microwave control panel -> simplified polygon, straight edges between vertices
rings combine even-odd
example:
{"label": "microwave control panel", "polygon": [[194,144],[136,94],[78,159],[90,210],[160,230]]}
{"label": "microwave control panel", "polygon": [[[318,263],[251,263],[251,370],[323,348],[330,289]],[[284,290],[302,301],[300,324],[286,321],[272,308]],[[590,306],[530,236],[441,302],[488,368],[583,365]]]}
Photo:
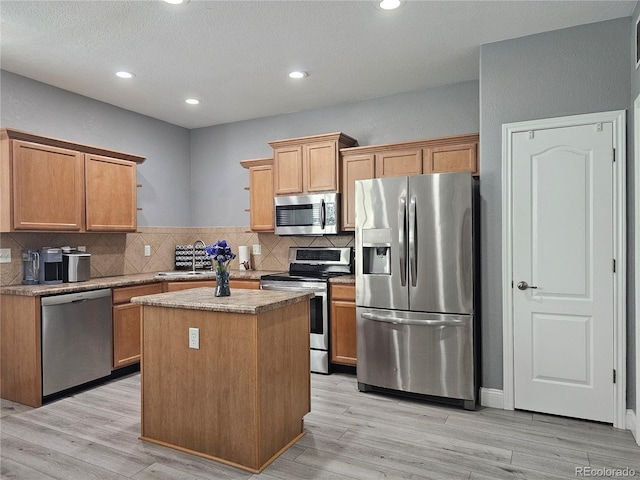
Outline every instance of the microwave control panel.
{"label": "microwave control panel", "polygon": [[334,203],[326,203],[325,206],[325,211],[326,217],[325,219],[326,225],[336,225],[336,204]]}

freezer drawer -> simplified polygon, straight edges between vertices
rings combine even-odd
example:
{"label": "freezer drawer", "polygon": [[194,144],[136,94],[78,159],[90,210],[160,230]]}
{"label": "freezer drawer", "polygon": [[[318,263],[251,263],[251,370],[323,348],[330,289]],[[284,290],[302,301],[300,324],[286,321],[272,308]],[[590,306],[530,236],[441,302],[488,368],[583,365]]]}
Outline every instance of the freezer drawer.
{"label": "freezer drawer", "polygon": [[369,386],[381,387],[400,391],[465,400],[465,408],[473,408],[475,403],[473,315],[449,315],[375,309],[357,307],[357,346],[358,358],[357,379],[362,390]]}

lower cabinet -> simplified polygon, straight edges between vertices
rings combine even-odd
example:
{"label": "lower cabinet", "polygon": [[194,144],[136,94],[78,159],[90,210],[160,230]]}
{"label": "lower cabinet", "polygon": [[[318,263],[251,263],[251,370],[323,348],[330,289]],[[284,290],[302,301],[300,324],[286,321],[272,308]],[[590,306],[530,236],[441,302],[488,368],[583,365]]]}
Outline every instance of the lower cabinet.
{"label": "lower cabinet", "polygon": [[356,343],[356,315],[355,292],[355,285],[349,284],[330,284],[331,324],[331,363],[353,366],[356,366],[357,360]]}
{"label": "lower cabinet", "polygon": [[154,294],[163,292],[163,283],[157,283],[147,284],[113,289],[112,326],[112,366],[114,370],[140,361],[141,347],[140,327],[141,323],[141,305],[129,303],[132,297]]}

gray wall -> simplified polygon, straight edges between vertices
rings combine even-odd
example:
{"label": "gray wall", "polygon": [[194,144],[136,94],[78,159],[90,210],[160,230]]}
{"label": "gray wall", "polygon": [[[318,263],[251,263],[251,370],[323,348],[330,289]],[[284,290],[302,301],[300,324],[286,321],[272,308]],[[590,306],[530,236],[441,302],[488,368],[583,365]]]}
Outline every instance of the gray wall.
{"label": "gray wall", "polygon": [[478,81],[471,81],[457,84],[320,109],[306,111],[192,130],[191,135],[192,188],[193,226],[221,225],[228,226],[249,225],[249,215],[244,211],[249,205],[248,193],[242,189],[248,182],[247,172],[239,166],[239,161],[245,159],[272,156],[272,150],[267,141],[341,131],[357,139],[360,145],[369,145],[479,132],[478,97]]}
{"label": "gray wall", "polygon": [[[560,116],[627,109],[630,104],[630,44],[631,18],[628,17],[485,45],[481,46],[480,80],[481,195],[482,199],[481,270],[483,329],[483,387],[502,389],[502,361],[501,222],[501,126],[505,123]],[[630,390],[633,390],[633,379],[629,378]],[[634,342],[630,340],[630,350],[634,349]],[[630,406],[634,400],[627,398]]]}
{"label": "gray wall", "polygon": [[147,160],[138,167],[138,183],[143,185],[138,191],[138,204],[143,210],[138,213],[139,226],[188,226],[191,218],[190,197],[190,167],[189,130],[82,96],[5,71],[0,71],[0,126],[7,128],[12,128],[48,136],[146,156]]}

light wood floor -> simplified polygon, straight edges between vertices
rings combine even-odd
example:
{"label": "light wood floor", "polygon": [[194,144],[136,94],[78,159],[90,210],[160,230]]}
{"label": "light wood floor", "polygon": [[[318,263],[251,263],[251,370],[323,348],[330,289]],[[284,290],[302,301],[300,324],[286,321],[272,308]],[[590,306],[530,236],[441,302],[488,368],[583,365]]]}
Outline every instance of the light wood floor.
{"label": "light wood floor", "polygon": [[34,480],[55,478],[67,480],[110,479],[265,479],[325,479],[338,480],[361,479],[539,479],[576,478],[576,467],[632,468],[640,478],[640,449],[629,432],[616,430],[606,425],[517,411],[513,412],[484,408],[472,413],[457,408],[381,395],[357,393],[355,377],[343,374],[312,375],[312,412],[305,417],[306,435],[258,476],[210,461],[138,440],[140,375],[136,374],[32,410],[3,400],[1,426],[1,478]]}

